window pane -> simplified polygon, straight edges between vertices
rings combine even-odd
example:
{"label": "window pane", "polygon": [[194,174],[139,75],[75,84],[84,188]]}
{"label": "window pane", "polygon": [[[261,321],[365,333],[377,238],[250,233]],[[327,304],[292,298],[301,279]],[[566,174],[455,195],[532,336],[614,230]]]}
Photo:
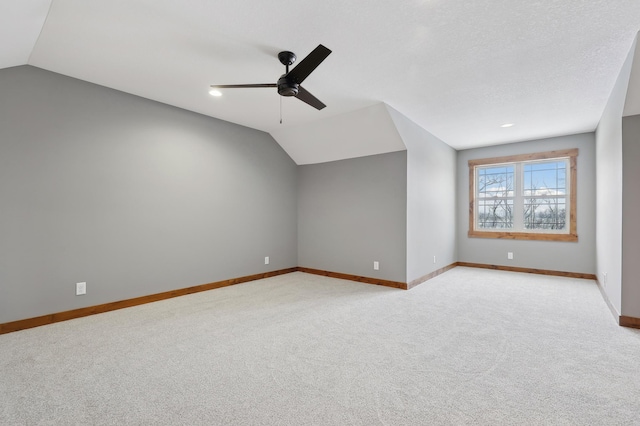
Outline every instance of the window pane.
{"label": "window pane", "polygon": [[504,238],[520,240],[578,241],[576,225],[576,197],[572,196],[575,189],[573,177],[576,173],[578,149],[571,149],[468,160],[471,181],[468,237],[495,238]]}
{"label": "window pane", "polygon": [[477,189],[479,198],[506,197],[514,197],[514,165],[506,165],[504,166],[497,166],[482,168],[478,168],[478,182]]}
{"label": "window pane", "polygon": [[556,161],[540,162],[524,164],[524,196],[545,196],[566,195],[566,171],[567,165],[564,160],[560,161]]}
{"label": "window pane", "polygon": [[480,198],[478,201],[477,212],[478,210],[477,225],[477,229],[500,229],[513,228],[513,200]]}
{"label": "window pane", "polygon": [[524,221],[526,229],[531,229],[562,230],[566,229],[566,201],[565,197],[538,198],[532,197],[524,199]]}

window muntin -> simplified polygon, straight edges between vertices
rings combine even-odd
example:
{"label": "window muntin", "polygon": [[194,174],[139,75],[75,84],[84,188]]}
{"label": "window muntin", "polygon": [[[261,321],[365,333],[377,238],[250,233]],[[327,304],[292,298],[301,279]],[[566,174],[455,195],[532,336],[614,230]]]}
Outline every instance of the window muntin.
{"label": "window muntin", "polygon": [[469,236],[473,237],[577,241],[576,224],[577,149],[469,161],[470,189],[470,221]]}

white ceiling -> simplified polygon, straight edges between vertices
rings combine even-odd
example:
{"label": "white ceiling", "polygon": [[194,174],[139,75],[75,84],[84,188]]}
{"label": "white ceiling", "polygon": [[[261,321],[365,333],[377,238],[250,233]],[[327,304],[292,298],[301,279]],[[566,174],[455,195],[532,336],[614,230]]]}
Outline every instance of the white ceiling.
{"label": "white ceiling", "polygon": [[[386,0],[214,0],[52,0],[0,0],[0,67],[28,64],[272,133],[289,128],[318,127],[314,122],[373,106],[383,101],[456,149],[466,148],[594,130],[640,25],[640,0],[406,0],[393,2]],[[274,89],[227,89],[221,99],[207,95],[209,84],[274,83],[284,70],[276,57],[279,50],[292,50],[302,58],[321,43],[334,51],[302,85],[328,105],[320,112],[293,98],[283,98],[284,124],[279,124],[279,98]],[[500,128],[501,123],[516,123],[509,129]]]}
{"label": "white ceiling", "polygon": [[47,16],[51,0],[0,0],[0,69],[14,66],[27,64],[31,53],[37,40],[43,25]]}
{"label": "white ceiling", "polygon": [[298,165],[318,163],[405,150],[407,149],[384,103],[379,103],[373,106],[342,114],[329,117],[295,127],[289,127],[272,131],[272,135],[289,155]]}
{"label": "white ceiling", "polygon": [[627,91],[623,113],[623,117],[628,116],[636,115],[640,114],[640,46],[636,37],[636,39],[632,48],[633,52],[633,56],[631,68],[631,72],[628,84]]}

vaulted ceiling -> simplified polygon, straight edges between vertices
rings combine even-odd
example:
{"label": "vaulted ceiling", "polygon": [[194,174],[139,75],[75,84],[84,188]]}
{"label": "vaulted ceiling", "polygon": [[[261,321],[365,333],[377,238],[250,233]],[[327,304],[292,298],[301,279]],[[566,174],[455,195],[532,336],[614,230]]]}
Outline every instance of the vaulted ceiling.
{"label": "vaulted ceiling", "polygon": [[[294,134],[311,149],[318,150],[316,138],[305,142],[304,135],[316,132],[321,123],[330,124],[384,102],[456,149],[590,131],[596,127],[620,69],[640,27],[640,0],[492,0],[478,1],[448,0],[411,0],[396,2],[377,0],[269,0],[193,0],[1,0],[0,9],[0,68],[27,64],[261,130],[277,135]],[[279,97],[274,89],[228,89],[218,99],[207,94],[210,84],[274,83],[285,70],[276,57],[279,50],[292,50],[302,59],[320,43],[334,51],[303,84],[328,106],[320,112],[295,99]],[[281,98],[283,123],[279,123]],[[516,124],[502,129],[504,123]]]}

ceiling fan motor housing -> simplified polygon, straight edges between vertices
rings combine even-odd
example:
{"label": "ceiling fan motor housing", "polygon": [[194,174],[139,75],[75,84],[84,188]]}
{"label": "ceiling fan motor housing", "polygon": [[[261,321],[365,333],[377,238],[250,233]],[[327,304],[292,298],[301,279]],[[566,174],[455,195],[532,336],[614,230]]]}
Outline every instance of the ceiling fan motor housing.
{"label": "ceiling fan motor housing", "polygon": [[299,89],[299,84],[296,83],[287,79],[285,74],[279,78],[277,85],[278,87],[278,93],[282,96],[297,96]]}

